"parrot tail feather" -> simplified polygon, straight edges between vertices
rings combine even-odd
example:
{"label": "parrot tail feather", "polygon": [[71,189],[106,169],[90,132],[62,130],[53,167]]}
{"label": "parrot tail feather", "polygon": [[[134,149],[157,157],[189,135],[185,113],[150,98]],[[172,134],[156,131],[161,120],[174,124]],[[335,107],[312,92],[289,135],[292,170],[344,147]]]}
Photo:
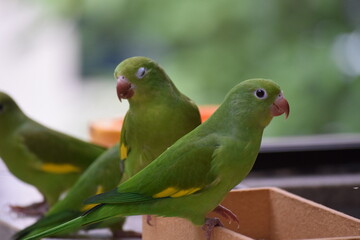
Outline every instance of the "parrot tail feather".
{"label": "parrot tail feather", "polygon": [[33,240],[52,235],[66,231],[68,231],[74,229],[79,229],[83,224],[83,217],[81,216],[62,224],[34,235],[27,237],[24,238],[24,240]]}
{"label": "parrot tail feather", "polygon": [[67,233],[77,230],[86,225],[87,225],[102,221],[115,216],[121,216],[121,212],[127,207],[125,205],[124,208],[119,208],[120,212],[114,212],[114,206],[108,206],[104,204],[99,204],[91,209],[84,213],[80,216],[62,224],[56,226],[47,230],[27,236],[22,240],[32,240],[39,239],[43,237],[51,236],[56,234]]}
{"label": "parrot tail feather", "polygon": [[75,211],[62,211],[64,212],[60,212],[46,216],[45,216],[40,219],[35,223],[29,226],[18,232],[12,236],[12,240],[19,240],[24,239],[26,235],[27,236],[33,235],[41,231],[41,230],[44,231],[58,225],[62,223],[64,223],[72,219],[73,219],[81,214],[81,212]]}

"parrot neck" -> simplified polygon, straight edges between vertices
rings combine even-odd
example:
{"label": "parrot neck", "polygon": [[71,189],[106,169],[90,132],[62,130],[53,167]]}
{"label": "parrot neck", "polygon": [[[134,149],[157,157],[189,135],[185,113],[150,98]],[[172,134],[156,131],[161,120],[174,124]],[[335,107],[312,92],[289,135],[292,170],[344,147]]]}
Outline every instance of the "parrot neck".
{"label": "parrot neck", "polygon": [[151,94],[147,94],[140,92],[135,92],[134,96],[128,100],[130,107],[131,110],[136,111],[146,111],[146,109],[152,108],[156,108],[157,106],[164,105],[169,105],[173,102],[178,100],[178,93],[169,91],[160,91],[156,92],[152,92]]}
{"label": "parrot neck", "polygon": [[256,135],[261,137],[263,132],[266,125],[261,124],[259,121],[254,121],[251,117],[247,117],[248,111],[234,111],[230,109],[226,105],[222,104],[217,110],[205,123],[209,125],[211,129],[213,129],[218,132],[233,136],[237,138],[248,138],[252,137]]}
{"label": "parrot neck", "polygon": [[0,142],[3,140],[7,141],[6,140],[6,136],[7,137],[15,132],[14,131],[23,125],[23,123],[27,121],[27,117],[21,112],[17,112],[15,115],[13,114],[10,115],[5,117],[0,120],[0,137],[1,135]]}
{"label": "parrot neck", "polygon": [[145,115],[152,109],[156,108],[157,105],[159,105],[155,99],[151,99],[150,101],[146,101],[145,99],[133,99],[129,100],[129,110],[127,111],[142,115]]}

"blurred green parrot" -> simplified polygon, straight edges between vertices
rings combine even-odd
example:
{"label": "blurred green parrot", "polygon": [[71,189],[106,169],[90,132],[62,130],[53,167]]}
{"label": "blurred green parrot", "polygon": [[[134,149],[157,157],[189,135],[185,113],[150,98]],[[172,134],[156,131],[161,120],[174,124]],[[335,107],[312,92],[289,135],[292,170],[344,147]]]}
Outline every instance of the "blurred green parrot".
{"label": "blurred green parrot", "polygon": [[72,186],[83,172],[105,149],[102,147],[83,141],[48,128],[38,123],[26,116],[13,99],[7,94],[0,92],[0,156],[9,170],[14,176],[23,181],[36,187],[44,197],[44,201],[40,203],[36,203],[26,207],[14,206],[11,207],[13,211],[26,215],[41,215],[47,210],[47,205],[51,206],[58,200],[60,195]]}
{"label": "blurred green parrot", "polygon": [[[115,77],[117,81],[117,94],[120,100],[127,99],[130,106],[125,118],[121,131],[120,144],[113,147],[98,158],[81,177],[64,199],[60,201],[39,221],[16,234],[16,239],[23,237],[60,224],[70,219],[78,216],[92,207],[83,205],[83,200],[100,192],[111,190],[119,184],[121,173],[123,173],[121,181],[125,181],[150,163],[178,139],[196,127],[201,123],[200,114],[196,105],[187,97],[177,90],[175,86],[160,66],[149,58],[141,57],[133,57],[125,60],[119,64],[115,70]],[[111,221],[94,225],[89,228],[109,227],[111,225],[114,236],[121,237],[133,234],[121,230],[124,221],[122,217]],[[123,170],[120,172],[119,163]]]}
{"label": "blurred green parrot", "polygon": [[230,190],[245,178],[250,171],[258,154],[264,128],[269,124],[273,117],[285,113],[287,118],[289,111],[289,106],[278,85],[269,80],[261,79],[252,79],[243,82],[234,87],[227,95],[224,101],[217,110],[209,119],[176,142],[145,168],[113,190],[90,198],[86,202],[92,204],[99,204],[82,215],[68,222],[26,239],[36,239],[67,230],[77,228],[119,216],[150,214],[167,217],[181,217],[189,220],[196,225],[202,225],[208,239],[210,239],[213,228],[221,223],[216,219],[207,219],[206,215],[211,211],[218,209],[219,204]]}

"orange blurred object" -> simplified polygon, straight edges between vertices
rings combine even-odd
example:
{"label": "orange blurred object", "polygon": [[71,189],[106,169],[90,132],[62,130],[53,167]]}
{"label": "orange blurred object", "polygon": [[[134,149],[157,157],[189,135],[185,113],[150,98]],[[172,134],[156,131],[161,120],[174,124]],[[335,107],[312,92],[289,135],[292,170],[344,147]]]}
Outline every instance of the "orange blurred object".
{"label": "orange blurred object", "polygon": [[[123,121],[123,117],[119,118],[103,120],[100,120],[90,123],[90,137],[92,142],[100,145],[106,147],[111,147],[119,141],[120,137],[120,133]],[[218,107],[218,105],[206,105],[198,107],[200,111],[202,122],[203,122],[209,118],[215,111]]]}
{"label": "orange blurred object", "polygon": [[201,115],[201,118],[202,122],[206,121],[216,110],[219,106],[220,105],[202,105],[204,106],[199,106],[199,110]]}
{"label": "orange blurred object", "polygon": [[110,147],[112,146],[118,142],[120,137],[120,131],[122,126],[123,120],[123,118],[116,118],[114,119],[100,120],[90,123],[90,138],[92,143],[98,144],[105,147]]}

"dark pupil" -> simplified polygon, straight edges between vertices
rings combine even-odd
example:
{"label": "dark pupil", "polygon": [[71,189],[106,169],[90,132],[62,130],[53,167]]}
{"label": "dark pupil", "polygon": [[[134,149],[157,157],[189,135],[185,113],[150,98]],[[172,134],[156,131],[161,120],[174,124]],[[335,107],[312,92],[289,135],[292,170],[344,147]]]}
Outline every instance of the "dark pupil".
{"label": "dark pupil", "polygon": [[3,104],[0,104],[0,113],[3,112],[4,108]]}
{"label": "dark pupil", "polygon": [[265,94],[266,93],[262,90],[260,89],[256,91],[256,96],[260,98],[263,98]]}

